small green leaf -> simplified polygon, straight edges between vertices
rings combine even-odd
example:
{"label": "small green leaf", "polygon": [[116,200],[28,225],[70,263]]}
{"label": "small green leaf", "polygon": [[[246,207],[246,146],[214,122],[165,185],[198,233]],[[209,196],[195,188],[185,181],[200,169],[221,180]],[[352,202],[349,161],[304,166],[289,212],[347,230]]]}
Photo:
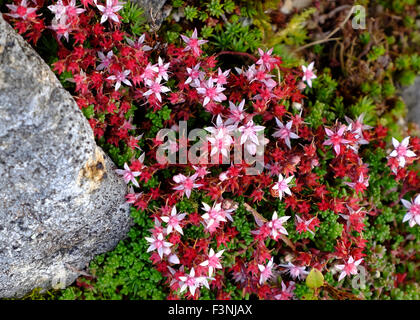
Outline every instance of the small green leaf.
{"label": "small green leaf", "polygon": [[306,279],[306,285],[310,288],[311,288],[315,289],[320,287],[323,286],[324,280],[324,278],[321,272],[317,269],[313,268],[308,275]]}
{"label": "small green leaf", "polygon": [[301,299],[304,300],[318,300],[318,298],[314,295],[314,291],[312,290],[309,291],[303,295],[302,295]]}

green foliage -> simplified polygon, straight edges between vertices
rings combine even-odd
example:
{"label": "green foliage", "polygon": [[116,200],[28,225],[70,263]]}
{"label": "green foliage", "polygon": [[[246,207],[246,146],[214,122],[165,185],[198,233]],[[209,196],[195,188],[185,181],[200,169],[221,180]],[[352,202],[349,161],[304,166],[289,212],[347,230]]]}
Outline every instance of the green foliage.
{"label": "green foliage", "polygon": [[281,57],[282,57],[282,61],[285,67],[293,66],[303,64],[303,61],[296,56],[293,52],[290,47],[284,44],[275,44],[273,48],[273,53]]}
{"label": "green foliage", "polygon": [[369,52],[367,56],[368,60],[372,62],[377,60],[380,56],[384,55],[386,51],[384,46],[382,45],[378,46],[373,46],[370,52]]}
{"label": "green foliage", "polygon": [[75,84],[68,80],[73,78],[73,74],[67,70],[59,75],[59,79],[64,88],[70,91],[71,91],[75,88]]}
{"label": "green foliage", "polygon": [[138,6],[138,4],[134,2],[126,2],[123,8],[120,13],[122,17],[122,22],[128,25],[130,34],[137,36],[141,35],[143,33],[147,30],[146,22],[146,18],[144,15],[144,10]]}
{"label": "green foliage", "polygon": [[172,2],[172,6],[175,8],[179,8],[184,6],[184,1],[182,0],[175,0]]}
{"label": "green foliage", "polygon": [[325,251],[333,251],[336,244],[336,240],[342,233],[343,229],[343,225],[337,221],[339,216],[330,210],[326,210],[319,213],[319,215],[323,218],[323,222],[321,224],[319,229],[316,234],[315,243],[318,248]]}
{"label": "green foliage", "polygon": [[409,69],[411,64],[410,57],[409,55],[400,55],[396,60],[396,66],[398,70],[400,70]]}
{"label": "green foliage", "polygon": [[231,19],[234,21],[226,23],[223,29],[220,25],[215,27],[215,33],[213,37],[215,47],[221,50],[225,50],[245,52],[249,51],[251,52],[255,52],[257,48],[261,46],[262,35],[261,30],[249,28],[251,27],[240,22],[236,19]]}
{"label": "green foliage", "polygon": [[[207,5],[208,11],[210,15],[215,17],[217,18],[221,16],[224,12],[222,3],[220,3],[220,0],[211,0]],[[231,7],[228,8],[232,11]]]}
{"label": "green foliage", "polygon": [[301,283],[296,283],[295,286],[296,287],[294,291],[295,296],[299,299],[302,300],[311,300],[310,298],[312,295],[313,291],[304,283],[300,284]]}
{"label": "green foliage", "polygon": [[358,102],[351,106],[350,107],[350,112],[352,117],[355,118],[359,116],[359,115],[363,113],[365,114],[364,121],[367,124],[371,125],[375,125],[376,121],[376,106],[371,97],[365,96],[366,97],[361,97],[358,101]]}
{"label": "green foliage", "polygon": [[148,229],[153,228],[153,222],[145,213],[132,207],[131,212],[135,226],[129,231],[127,239],[120,242],[113,251],[97,256],[94,261],[90,264],[90,272],[92,275],[92,279],[83,278],[78,280],[88,288],[69,287],[61,293],[60,300],[84,299],[89,300],[104,299],[115,300],[128,299],[132,300],[145,299],[161,300],[166,298],[167,292],[163,291],[161,284],[162,276],[158,271],[154,269],[147,253],[148,243],[144,238],[149,235]]}
{"label": "green foliage", "polygon": [[404,86],[409,86],[413,84],[415,80],[416,76],[416,74],[411,70],[405,70],[400,74],[399,79],[400,83]]}
{"label": "green foliage", "polygon": [[253,218],[251,214],[244,208],[243,203],[243,199],[239,199],[242,200],[235,212],[233,216],[234,221],[232,225],[237,229],[241,236],[245,241],[247,245],[251,243],[253,239],[251,232],[255,224],[253,221]]}
{"label": "green foliage", "polygon": [[119,147],[109,144],[105,144],[105,143],[101,138],[98,142],[98,143],[107,153],[111,158],[116,165],[117,163],[117,166],[122,167],[125,163],[129,163],[130,159],[134,156],[134,152],[129,148],[125,144]]}
{"label": "green foliage", "polygon": [[235,2],[231,0],[227,0],[226,2],[225,0],[224,7],[224,11],[227,13],[232,13],[235,8]]}
{"label": "green foliage", "polygon": [[280,30],[273,34],[270,32],[266,33],[264,39],[267,47],[272,47],[277,44],[282,43],[289,45],[298,46],[303,44],[308,39],[307,32],[305,27],[305,23],[307,20],[316,10],[315,8],[306,9],[300,13],[293,16],[290,21],[284,29]]}
{"label": "green foliage", "polygon": [[419,300],[420,298],[420,289],[418,283],[408,284],[405,288],[394,288],[391,292],[391,298],[395,300]]}
{"label": "green foliage", "polygon": [[42,35],[37,45],[37,52],[39,53],[46,63],[51,64],[58,60],[57,58],[58,46],[57,42],[53,37],[52,35]]}
{"label": "green foliage", "polygon": [[[278,1],[266,1],[262,2],[258,1],[226,0],[212,0],[205,2],[188,2],[173,1],[173,7],[178,9],[173,15],[168,17],[168,21],[173,21],[162,29],[166,39],[170,42],[174,42],[179,41],[179,33],[196,28],[201,37],[210,41],[209,46],[214,50],[227,50],[254,53],[258,47],[265,47],[269,48],[279,45],[302,45],[307,38],[307,32],[305,28],[305,21],[315,12],[315,8],[308,9],[301,13],[294,15],[286,28],[282,29],[273,34],[270,18],[266,12],[278,9]],[[183,15],[185,19],[180,21],[177,14]],[[239,9],[241,15],[236,15],[236,9]],[[281,50],[282,46],[276,49]],[[297,59],[294,55],[292,59]]]}
{"label": "green foliage", "polygon": [[312,289],[316,289],[324,285],[324,277],[321,272],[317,269],[313,268],[308,274],[305,282],[308,287]]}
{"label": "green foliage", "polygon": [[192,21],[196,18],[198,17],[198,12],[199,12],[197,8],[195,7],[188,6],[186,7],[185,8],[185,18],[190,21]]}
{"label": "green foliage", "polygon": [[312,107],[312,102],[309,108],[310,112],[306,119],[306,120],[312,127],[317,128],[321,125],[323,124],[324,113],[325,113],[327,108],[326,104],[322,103],[323,102],[316,101],[314,105]]}
{"label": "green foliage", "polygon": [[[258,47],[274,48],[274,52],[281,55],[286,65],[301,65],[303,61],[290,48],[303,45],[309,40],[305,24],[316,9],[307,9],[292,16],[286,27],[274,33],[262,3],[252,1],[229,1],[216,0],[197,2],[174,0],[171,6],[183,10],[185,18],[181,21],[162,28],[168,42],[178,42],[180,33],[190,35],[196,24],[200,24],[199,36],[211,40],[206,52],[225,50],[255,53]],[[386,164],[386,152],[379,148],[375,150],[365,148],[362,155],[369,165],[369,179],[368,202],[378,208],[378,212],[366,218],[364,236],[368,242],[367,264],[370,272],[367,287],[359,291],[368,299],[419,299],[419,288],[417,283],[409,283],[403,287],[394,288],[395,274],[407,272],[410,278],[420,280],[419,271],[415,264],[394,257],[389,248],[412,252],[418,261],[420,227],[410,228],[410,240],[402,235],[409,227],[400,223],[406,211],[394,204],[399,202],[398,184]],[[91,277],[79,278],[79,286],[72,286],[60,292],[52,291],[42,295],[38,288],[28,295],[27,299],[51,299],[59,296],[61,300],[84,299],[165,299],[168,293],[164,289],[162,276],[152,267],[147,250],[148,245],[145,239],[154,223],[144,211],[131,208],[134,224],[125,240],[121,241],[114,250],[96,257],[90,266]],[[341,83],[327,67],[313,83],[313,88],[306,88],[304,93],[308,96],[308,115],[305,119],[314,129],[325,123],[331,124],[336,119],[343,120],[345,115],[355,118],[364,112],[366,124],[375,125],[378,121],[377,105],[396,95],[395,81],[408,86],[420,72],[420,55],[407,53],[395,58],[395,74],[392,62],[382,78],[370,81],[366,79],[355,90],[362,93],[356,101],[350,101],[340,95]],[[285,223],[291,241],[308,239],[320,250],[333,251],[344,228],[338,221],[341,216],[330,210],[318,211],[315,205],[311,208],[322,221],[314,235],[308,232],[300,234],[295,231],[293,219]],[[315,289],[320,288],[325,281],[334,286],[338,285],[329,271],[323,276],[317,269],[312,269],[304,284],[296,284],[295,296],[301,299],[316,299]],[[238,206],[233,217],[233,225],[247,246],[253,241],[251,231],[255,225],[253,216],[244,208],[243,197],[237,197]],[[147,29],[142,9],[132,3],[127,3],[121,13],[123,21],[130,33],[138,36]],[[166,105],[161,109],[140,115],[152,121],[152,126],[145,134],[145,138],[154,138],[159,130],[165,127],[165,122],[171,119],[171,109]],[[120,168],[136,154],[124,144],[117,146],[106,144],[102,138],[99,143]],[[392,133],[400,130],[394,119],[405,114],[405,106],[401,99],[396,99],[391,109],[379,121],[391,128]],[[201,201],[210,203],[208,198],[197,192],[193,192],[190,199],[184,198],[177,205],[179,212],[197,212]],[[369,49],[366,56],[367,62],[374,68],[389,49],[381,43]],[[334,157],[332,151],[317,150],[322,157],[318,167],[312,171],[324,177],[329,160]],[[45,49],[46,60],[51,63],[57,49],[48,38],[41,38],[40,43]],[[413,0],[399,1],[381,1],[398,13],[402,13],[407,5],[413,5]],[[185,230],[185,237],[193,239],[205,237],[202,224]],[[328,191],[338,198],[347,192],[338,178],[336,184],[328,187]],[[232,298],[243,298],[234,284],[227,282],[225,291],[230,293]],[[361,32],[357,38],[363,46],[369,45],[373,37],[369,32]],[[147,189],[157,187],[162,179],[154,175],[147,183],[142,183],[142,188]],[[324,44],[311,47],[319,59],[330,48]],[[65,79],[72,78],[72,73],[63,73],[59,78],[69,89],[74,85]],[[267,204],[266,212],[260,214],[269,219],[273,209],[268,202],[262,201],[261,207]],[[87,119],[94,115],[93,105],[81,110]],[[201,299],[215,299],[209,290],[201,289]],[[285,204],[279,201],[276,205],[279,216],[285,215]],[[228,265],[233,265],[236,256],[228,254],[224,259]],[[211,115],[203,110],[199,118],[210,122]],[[385,39],[389,45],[398,43],[396,37],[390,36]],[[406,27],[413,27],[413,21],[408,16],[403,21]],[[165,179],[173,176],[174,172],[167,170],[161,173]],[[240,254],[249,257],[252,251],[245,246]],[[135,116],[135,106],[126,114],[126,118]],[[227,246],[232,249],[238,246],[237,241],[233,240]],[[241,16],[233,15],[238,2]],[[380,295],[383,287],[391,296]],[[395,224],[400,229],[402,234],[395,234]],[[209,17],[216,20],[215,24],[208,23]],[[157,204],[151,201],[150,208]]]}
{"label": "green foliage", "polygon": [[360,34],[359,38],[361,42],[363,45],[367,45],[370,41],[371,37],[370,38],[370,33],[368,32],[364,32]]}
{"label": "green foliage", "polygon": [[338,84],[331,76],[327,67],[322,74],[313,82],[313,87],[306,89],[310,98],[308,107],[310,111],[306,119],[314,128],[316,128],[323,124],[324,120],[331,121],[334,119],[343,119],[345,114],[350,115],[345,109],[342,97],[337,96],[337,88]]}
{"label": "green foliage", "polygon": [[47,290],[40,288],[35,288],[30,292],[20,299],[8,298],[2,300],[57,300],[57,298],[61,295],[61,291],[52,289],[51,290]]}
{"label": "green foliage", "polygon": [[92,104],[85,108],[82,108],[82,112],[87,119],[89,119],[93,117],[94,115],[94,105]]}
{"label": "green foliage", "polygon": [[150,138],[151,138],[155,137],[158,131],[164,127],[164,121],[166,121],[170,119],[170,117],[171,109],[167,106],[166,105],[156,112],[152,110],[148,111],[145,116],[146,116],[146,118],[150,119],[153,125],[151,129],[145,134],[145,137]]}
{"label": "green foliage", "polygon": [[400,55],[396,60],[395,65],[398,71],[397,76],[397,80],[404,86],[408,86],[413,84],[415,80],[416,76],[420,74],[420,58],[419,54],[415,53],[410,55],[406,54]]}
{"label": "green foliage", "polygon": [[320,102],[324,103],[329,104],[333,101],[333,99],[336,95],[336,90],[338,85],[336,81],[330,76],[330,71],[327,67],[323,72],[317,79],[313,81],[313,87],[312,91],[315,92],[315,99]]}
{"label": "green foliage", "polygon": [[383,96],[387,99],[392,97],[395,95],[396,89],[392,82],[388,81],[385,81],[383,84],[382,89]]}

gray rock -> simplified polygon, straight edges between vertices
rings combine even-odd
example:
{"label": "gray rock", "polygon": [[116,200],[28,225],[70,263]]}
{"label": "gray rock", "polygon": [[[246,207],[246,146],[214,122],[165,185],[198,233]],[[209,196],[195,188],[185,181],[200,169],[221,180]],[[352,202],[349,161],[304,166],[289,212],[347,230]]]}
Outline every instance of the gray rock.
{"label": "gray rock", "polygon": [[280,10],[283,13],[287,15],[293,12],[294,9],[300,10],[309,6],[312,4],[312,0],[285,0],[283,5]]}
{"label": "gray rock", "polygon": [[72,283],[95,255],[110,250],[126,235],[132,222],[125,199],[127,188],[123,180],[114,173],[115,166],[112,162],[95,143],[92,130],[70,94],[63,88],[55,76],[34,50],[5,22],[0,13],[0,297],[20,297],[35,288],[63,287]]}
{"label": "gray rock", "polygon": [[402,92],[402,96],[408,110],[407,119],[409,122],[413,122],[420,126],[420,77],[417,77],[414,84],[409,87],[403,88]]}

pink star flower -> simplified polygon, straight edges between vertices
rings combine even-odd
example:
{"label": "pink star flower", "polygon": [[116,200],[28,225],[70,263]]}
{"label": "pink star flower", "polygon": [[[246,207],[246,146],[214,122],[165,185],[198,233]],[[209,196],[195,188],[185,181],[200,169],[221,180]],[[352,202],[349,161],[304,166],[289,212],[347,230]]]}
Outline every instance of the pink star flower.
{"label": "pink star flower", "polygon": [[355,146],[351,146],[352,149],[356,152],[358,152],[358,145],[365,145],[369,143],[364,137],[363,132],[365,130],[371,129],[372,127],[368,125],[363,124],[364,113],[363,113],[354,121],[346,116],[345,117],[346,120],[349,125],[348,126],[347,130],[355,134],[355,138],[357,139],[356,144]]}
{"label": "pink star flower", "polygon": [[106,6],[96,4],[96,0],[95,3],[98,9],[102,14],[101,20],[100,23],[102,24],[108,20],[109,19],[113,20],[114,22],[119,23],[119,16],[115,13],[123,9],[123,3],[119,3],[119,0],[106,0]]}
{"label": "pink star flower", "polygon": [[106,69],[111,64],[113,56],[113,51],[111,50],[107,53],[106,57],[103,52],[98,52],[98,56],[101,61],[101,63],[97,66],[96,70],[98,70],[98,71]]}
{"label": "pink star flower", "polygon": [[51,12],[55,14],[55,18],[58,20],[62,17],[66,15],[66,7],[63,3],[62,0],[58,0],[55,5],[52,5],[48,6],[48,8]]}
{"label": "pink star flower", "polygon": [[270,92],[277,84],[277,82],[270,78],[274,77],[274,75],[269,74],[267,71],[262,68],[258,68],[255,73],[254,77],[253,78],[250,82],[257,81],[259,81],[265,84],[265,85],[268,89]]}
{"label": "pink star flower", "polygon": [[211,207],[206,203],[202,202],[203,207],[202,208],[206,213],[201,216],[204,221],[204,224],[207,231],[212,232],[219,226],[220,222],[227,222],[226,218],[227,219],[231,221],[233,221],[231,214],[234,210],[235,209],[228,209],[226,210],[221,208],[221,203],[216,203]]}
{"label": "pink star flower", "polygon": [[233,125],[227,125],[227,120],[224,124],[220,115],[218,115],[216,119],[216,127],[208,127],[204,129],[212,134],[207,139],[211,145],[211,156],[212,156],[218,153],[224,155],[222,156],[228,157],[229,150],[234,141],[231,134],[237,127]]}
{"label": "pink star flower", "polygon": [[209,286],[206,278],[204,277],[196,277],[194,268],[192,268],[189,275],[181,276],[178,278],[182,281],[180,291],[181,293],[187,289],[188,288],[190,292],[191,295],[194,296],[196,289],[204,285],[205,287],[209,288]]}
{"label": "pink star flower", "polygon": [[156,238],[153,234],[152,237],[145,237],[146,241],[150,243],[150,245],[148,249],[147,248],[147,252],[151,252],[152,251],[157,250],[158,253],[161,259],[163,258],[163,255],[169,255],[171,251],[169,248],[172,246],[172,243],[164,241],[163,233],[159,233]]}
{"label": "pink star flower", "polygon": [[290,188],[289,189],[289,184],[292,180],[294,177],[294,175],[290,176],[291,177],[285,178],[281,175],[283,174],[279,174],[278,177],[278,182],[275,183],[272,188],[273,190],[277,190],[278,192],[278,196],[280,199],[281,200],[284,194],[292,195],[290,194],[292,194]]}
{"label": "pink star flower", "polygon": [[235,105],[233,102],[229,101],[229,111],[230,113],[225,123],[228,124],[237,124],[243,120],[245,118],[246,114],[244,111],[245,99],[244,99],[238,104],[240,105]]}
{"label": "pink star flower", "polygon": [[208,266],[209,274],[210,278],[212,276],[214,269],[222,269],[222,266],[220,262],[220,258],[225,250],[222,250],[217,253],[214,252],[213,248],[211,248],[209,252],[208,259],[199,264],[201,265],[199,266]]}
{"label": "pink star flower", "polygon": [[255,64],[254,64],[250,66],[249,66],[247,70],[246,70],[244,74],[248,80],[249,81],[251,82],[252,81],[255,79],[257,72],[257,70]]}
{"label": "pink star flower", "polygon": [[230,72],[230,69],[223,72],[219,67],[218,70],[218,75],[213,78],[212,80],[218,84],[218,85],[222,85],[227,84],[227,78]]}
{"label": "pink star flower", "polygon": [[415,223],[416,224],[420,225],[420,194],[415,197],[414,202],[413,200],[409,201],[404,199],[400,199],[405,208],[409,209],[408,210],[403,219],[403,222],[409,221],[409,223],[410,227],[414,227]]}
{"label": "pink star flower", "polygon": [[163,222],[167,223],[166,234],[169,234],[174,230],[178,232],[183,235],[183,231],[180,222],[185,218],[186,214],[187,213],[177,214],[177,210],[175,206],[172,208],[171,215],[169,216],[162,216],[161,219]]}
{"label": "pink star flower", "polygon": [[200,71],[200,63],[199,63],[192,68],[186,68],[188,76],[187,81],[186,79],[185,84],[190,84],[191,87],[199,87],[201,82],[204,78],[205,75],[204,72]]}
{"label": "pink star flower", "polygon": [[67,6],[66,7],[66,14],[70,17],[76,17],[80,14],[86,11],[82,8],[78,8],[76,5],[76,0],[71,0]]}
{"label": "pink star flower", "polygon": [[26,20],[31,18],[35,18],[36,16],[36,12],[37,8],[32,8],[28,7],[27,0],[22,0],[19,5],[6,4],[6,5],[11,11],[11,13],[4,14],[13,18]]}
{"label": "pink star flower", "polygon": [[77,17],[77,16],[85,11],[85,9],[79,8],[77,8],[75,0],[72,0],[66,5],[63,4],[62,0],[58,0],[55,5],[51,5],[47,7],[51,12],[55,14],[55,18],[58,20],[65,16],[72,17]]}
{"label": "pink star flower", "polygon": [[356,182],[343,182],[347,185],[355,190],[356,192],[357,193],[366,189],[369,185],[369,177],[364,178],[363,174],[362,172],[359,176],[358,181]]}
{"label": "pink star flower", "polygon": [[312,87],[312,79],[314,79],[318,77],[313,73],[314,62],[311,62],[308,67],[302,66],[303,74],[304,74],[302,80],[307,82],[305,83],[307,83],[309,87]]}
{"label": "pink star flower", "polygon": [[258,264],[258,268],[260,272],[259,284],[261,285],[269,280],[274,276],[273,271],[274,266],[273,263],[273,258],[271,258],[265,267],[263,264]]}
{"label": "pink star flower", "polygon": [[153,48],[147,45],[143,44],[145,40],[145,34],[141,35],[136,42],[128,38],[127,39],[128,44],[136,49],[140,50],[140,49],[144,51],[145,52],[152,50]]}
{"label": "pink star flower", "polygon": [[203,106],[206,106],[209,102],[213,101],[219,103],[227,99],[225,95],[222,92],[226,89],[218,85],[214,86],[214,83],[211,78],[206,81],[203,81],[197,89],[196,89],[199,94],[204,96]]}
{"label": "pink star flower", "polygon": [[148,97],[150,95],[154,94],[156,98],[157,98],[159,102],[162,102],[162,98],[161,93],[165,93],[170,91],[170,89],[160,83],[161,79],[159,77],[154,81],[147,79],[145,81],[146,84],[149,88],[150,89],[143,94],[143,95]]}
{"label": "pink star flower", "polygon": [[132,72],[129,70],[125,70],[121,72],[118,72],[114,75],[108,77],[107,79],[110,80],[115,81],[115,91],[119,91],[118,90],[120,87],[122,82],[128,86],[132,86],[131,82],[127,79],[127,76]]}
{"label": "pink star flower", "polygon": [[314,219],[315,218],[312,218],[308,220],[304,220],[296,214],[296,230],[299,234],[303,232],[309,232],[312,234],[314,234],[315,233],[311,230],[309,228],[310,225]]}
{"label": "pink star flower", "polygon": [[285,270],[281,272],[285,273],[289,273],[292,278],[301,280],[301,278],[304,279],[309,272],[306,271],[304,266],[300,267],[301,266],[295,266],[293,263],[289,262],[286,264],[281,264],[278,266],[285,268]]}
{"label": "pink star flower", "polygon": [[289,286],[287,287],[285,283],[282,280],[281,285],[282,289],[281,293],[276,295],[273,297],[277,300],[290,300],[293,298],[294,294],[295,287],[295,283],[292,281],[289,282]]}
{"label": "pink star flower", "polygon": [[278,138],[283,139],[290,150],[291,148],[291,144],[290,139],[297,139],[300,137],[299,136],[291,131],[293,121],[289,121],[285,126],[279,119],[275,118],[277,125],[280,128],[271,136]]}
{"label": "pink star flower", "polygon": [[195,174],[189,177],[187,177],[182,174],[177,175],[173,177],[174,182],[178,184],[179,185],[173,188],[175,190],[182,190],[184,195],[186,195],[188,199],[191,195],[192,189],[197,188],[202,186],[202,184],[198,184],[194,182],[197,178],[197,174]]}
{"label": "pink star flower", "polygon": [[139,188],[140,187],[138,181],[134,178],[141,175],[141,172],[136,172],[131,170],[126,162],[125,164],[124,162],[124,170],[122,169],[116,169],[115,172],[120,175],[122,175],[125,182],[127,184],[130,182],[134,183],[132,184]]}
{"label": "pink star flower", "polygon": [[238,129],[241,133],[241,138],[240,143],[244,145],[247,141],[246,147],[248,151],[251,155],[255,155],[256,151],[256,146],[260,144],[259,139],[257,135],[258,132],[264,131],[265,127],[263,126],[255,125],[252,119],[245,124],[245,125],[238,128]]}
{"label": "pink star flower", "polygon": [[168,71],[170,64],[170,62],[169,62],[165,64],[163,60],[162,60],[160,56],[158,59],[157,69],[158,69],[157,73],[157,77],[158,79],[162,78],[166,81],[168,81]]}
{"label": "pink star flower", "polygon": [[148,64],[143,71],[143,72],[140,77],[141,79],[146,80],[151,80],[155,79],[156,74],[159,70],[157,66],[150,63],[148,63]]}
{"label": "pink star flower", "polygon": [[364,214],[363,208],[359,208],[358,210],[354,210],[354,209],[347,205],[346,206],[348,210],[348,215],[347,215],[340,213],[339,216],[340,216],[344,219],[347,220],[346,228],[349,229],[352,222],[359,221],[362,219],[365,213]]}
{"label": "pink star flower", "polygon": [[359,115],[359,116],[355,121],[346,116],[345,117],[346,120],[349,125],[347,130],[357,133],[363,137],[363,131],[366,130],[372,129],[372,127],[363,123],[363,121],[365,114],[363,113]]}
{"label": "pink star flower", "polygon": [[193,53],[193,55],[198,57],[201,53],[201,51],[200,46],[205,43],[209,41],[207,40],[199,40],[197,37],[197,29],[194,29],[194,31],[191,37],[189,39],[187,36],[183,35],[180,36],[187,45],[184,50],[185,51],[192,51]]}
{"label": "pink star flower", "polygon": [[390,153],[389,157],[396,157],[398,160],[399,165],[402,169],[405,166],[407,158],[416,157],[416,155],[411,149],[410,151],[409,141],[410,137],[409,136],[405,138],[404,138],[401,143],[396,139],[392,136],[392,143],[395,149]]}
{"label": "pink star flower", "polygon": [[204,178],[207,174],[211,173],[207,170],[207,167],[205,166],[197,166],[193,165],[192,167],[197,171],[195,173],[197,174],[198,178]]}
{"label": "pink star flower", "polygon": [[258,52],[260,56],[260,59],[255,63],[263,66],[267,69],[270,70],[274,67],[273,66],[277,61],[277,59],[272,56],[273,48],[270,49],[266,52],[265,52],[260,48],[258,48]]}
{"label": "pink star flower", "polygon": [[345,125],[341,125],[339,129],[335,132],[327,128],[324,129],[326,133],[329,138],[322,144],[325,145],[333,145],[334,150],[337,156],[340,154],[341,150],[341,145],[347,144],[350,142],[342,137],[347,128]]}
{"label": "pink star flower", "polygon": [[133,204],[143,195],[143,192],[138,193],[134,192],[134,190],[132,186],[130,186],[129,192],[126,196],[126,203]]}
{"label": "pink star flower", "polygon": [[346,263],[341,265],[337,265],[336,268],[341,271],[338,281],[341,281],[344,277],[357,274],[358,272],[357,267],[363,260],[364,259],[360,259],[356,261],[354,261],[354,259],[351,255]]}
{"label": "pink star flower", "polygon": [[291,216],[283,216],[279,218],[278,217],[277,212],[275,211],[272,216],[272,220],[268,222],[268,226],[271,230],[270,234],[274,240],[278,240],[277,239],[280,233],[281,234],[288,235],[288,233],[286,229],[285,229],[283,225],[290,217]]}
{"label": "pink star flower", "polygon": [[69,40],[69,34],[71,30],[71,24],[67,22],[67,16],[63,16],[58,20],[54,18],[51,23],[51,27],[50,25],[49,28],[55,31],[59,40],[64,36],[64,37],[68,42]]}

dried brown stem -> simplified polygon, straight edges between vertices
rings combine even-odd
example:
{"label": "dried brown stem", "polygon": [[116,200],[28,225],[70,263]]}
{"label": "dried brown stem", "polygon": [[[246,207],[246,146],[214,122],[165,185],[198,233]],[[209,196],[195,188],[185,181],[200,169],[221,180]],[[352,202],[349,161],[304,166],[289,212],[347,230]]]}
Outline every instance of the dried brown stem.
{"label": "dried brown stem", "polygon": [[331,38],[332,36],[340,30],[342,29],[349,19],[354,10],[353,6],[349,11],[349,12],[344,21],[336,28],[331,32],[323,39],[315,41],[300,47],[293,51],[296,52],[297,52],[314,45],[322,43],[329,41],[341,39],[339,38]]}

